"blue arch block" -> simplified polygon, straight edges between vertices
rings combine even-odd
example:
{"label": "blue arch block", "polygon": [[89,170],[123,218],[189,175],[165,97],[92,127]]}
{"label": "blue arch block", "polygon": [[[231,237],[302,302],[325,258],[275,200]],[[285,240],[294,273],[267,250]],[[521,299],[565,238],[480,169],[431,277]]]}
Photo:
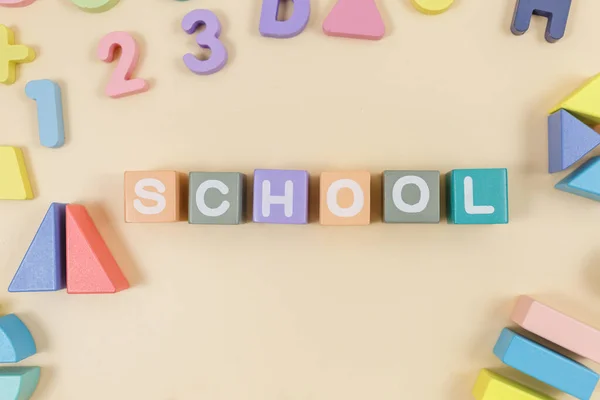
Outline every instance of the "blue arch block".
{"label": "blue arch block", "polygon": [[5,400],[29,400],[35,391],[39,382],[40,372],[40,367],[4,367],[0,369],[0,399]]}
{"label": "blue arch block", "polygon": [[33,338],[27,326],[14,314],[10,314],[0,318],[0,363],[16,363],[37,353],[36,346]]}
{"label": "blue arch block", "polygon": [[52,203],[49,208],[16,273],[9,287],[9,292],[26,292],[55,291],[65,288],[65,269],[66,265],[65,250],[66,246],[65,235],[65,204]]}
{"label": "blue arch block", "polygon": [[548,19],[545,35],[546,42],[555,42],[563,37],[565,32],[571,4],[571,0],[517,0],[511,28],[511,32],[516,35],[523,35],[529,28],[532,15],[536,15],[544,17]]}

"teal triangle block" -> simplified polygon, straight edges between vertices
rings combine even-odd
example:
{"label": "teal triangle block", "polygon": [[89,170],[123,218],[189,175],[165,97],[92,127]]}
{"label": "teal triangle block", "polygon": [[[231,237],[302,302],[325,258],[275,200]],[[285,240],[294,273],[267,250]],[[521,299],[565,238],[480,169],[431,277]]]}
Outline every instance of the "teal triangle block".
{"label": "teal triangle block", "polygon": [[65,288],[65,271],[66,265],[65,250],[66,246],[65,231],[65,204],[52,203],[49,208],[12,281],[9,286],[9,292],[28,292],[55,291]]}
{"label": "teal triangle block", "polygon": [[600,157],[593,157],[569,175],[555,185],[556,189],[594,200],[600,201]]}
{"label": "teal triangle block", "polygon": [[39,382],[40,374],[40,367],[4,367],[0,369],[0,399],[5,400],[29,400],[35,391]]}
{"label": "teal triangle block", "polygon": [[600,144],[600,135],[587,125],[565,110],[561,109],[552,114],[548,118],[548,138],[549,160],[549,172],[552,173],[564,170],[571,166]]}

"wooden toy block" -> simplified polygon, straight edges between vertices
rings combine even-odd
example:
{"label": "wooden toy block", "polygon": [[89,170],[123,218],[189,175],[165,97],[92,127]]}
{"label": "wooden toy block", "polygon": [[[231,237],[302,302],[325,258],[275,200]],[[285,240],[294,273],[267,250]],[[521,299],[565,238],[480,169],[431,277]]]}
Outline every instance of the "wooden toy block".
{"label": "wooden toy block", "polygon": [[325,225],[368,225],[370,222],[370,173],[366,171],[342,171],[340,172],[323,172],[320,177],[320,224]]}
{"label": "wooden toy block", "polygon": [[52,203],[49,208],[38,230],[9,286],[9,292],[27,292],[56,291],[65,288],[65,273],[66,263],[65,248],[66,244],[65,219],[66,204]]}
{"label": "wooden toy block", "polygon": [[308,223],[308,197],[309,175],[307,171],[301,170],[277,170],[257,169],[254,173],[253,216],[253,221],[259,223],[284,224],[304,224]]}
{"label": "wooden toy block", "polygon": [[588,325],[581,322],[527,296],[520,296],[511,316],[512,320],[524,329],[556,344],[574,353],[598,363],[600,362],[600,331]]}
{"label": "wooden toy block", "polygon": [[278,20],[278,14],[280,5],[282,0],[263,0],[259,27],[259,31],[262,36],[278,38],[290,38],[299,35],[305,28],[308,23],[310,16],[310,0],[293,0],[294,7],[292,16],[288,19],[284,21]]}
{"label": "wooden toy block", "polygon": [[125,186],[125,222],[175,222],[179,221],[180,215],[180,183],[179,174],[175,171],[127,171],[124,178]]}
{"label": "wooden toy block", "polygon": [[380,13],[374,0],[338,0],[334,7],[323,22],[323,30],[326,35],[358,39],[377,40],[381,39],[385,34],[385,26]]}
{"label": "wooden toy block", "polygon": [[419,11],[424,14],[431,15],[436,15],[444,12],[449,9],[452,5],[455,0],[411,0],[414,7]]}
{"label": "wooden toy block", "polygon": [[563,179],[555,185],[556,189],[590,199],[600,201],[600,157],[592,157],[576,170]]}
{"label": "wooden toy block", "polygon": [[480,372],[472,392],[473,396],[477,400],[553,400],[552,398],[527,387],[519,383],[485,369]]}
{"label": "wooden toy block", "polygon": [[514,14],[511,26],[511,32],[515,35],[523,35],[529,28],[532,15],[536,15],[544,17],[548,19],[545,35],[545,40],[551,43],[555,42],[563,37],[565,32],[570,8],[571,4],[571,0],[517,0]]}
{"label": "wooden toy block", "polygon": [[41,80],[36,80],[28,82],[25,88],[26,95],[31,99],[35,100],[37,105],[38,121],[38,126],[40,141],[43,146],[51,148],[57,148],[63,146],[65,139],[62,98],[60,87],[57,83],[46,79]]}
{"label": "wooden toy block", "polygon": [[387,223],[440,223],[440,175],[439,171],[390,171],[383,172],[383,221]]}
{"label": "wooden toy block", "polygon": [[508,182],[506,169],[460,169],[451,171],[446,177],[448,210],[447,211],[449,223],[458,224],[507,224],[509,219],[508,206]]}
{"label": "wooden toy block", "polygon": [[599,378],[598,374],[583,365],[557,353],[514,332],[505,328],[502,332],[494,348],[494,354],[505,364],[555,388],[582,400],[586,400],[590,398],[595,388]]}
{"label": "wooden toy block", "polygon": [[29,5],[31,4],[36,0],[0,0],[0,6],[7,7],[24,7]]}
{"label": "wooden toy block", "polygon": [[189,175],[189,205],[188,220],[190,224],[218,224],[233,225],[242,223],[244,212],[244,175],[236,172],[191,172]]}
{"label": "wooden toy block", "polygon": [[0,83],[7,84],[13,84],[16,80],[16,64],[32,62],[35,58],[35,51],[31,48],[24,45],[15,45],[14,32],[4,25],[0,25]]}
{"label": "wooden toy block", "polygon": [[600,124],[600,107],[597,106],[600,104],[600,74],[598,74],[588,80],[581,86],[565,98],[552,109],[550,111],[550,115],[561,109],[567,110],[587,124],[593,125],[596,124]]}
{"label": "wooden toy block", "polygon": [[114,293],[129,288],[129,284],[84,206],[80,205],[68,204],[66,208],[66,269],[67,293],[72,294],[103,293]]}
{"label": "wooden toy block", "polygon": [[40,376],[40,367],[2,367],[0,370],[0,398],[4,400],[29,400],[33,395],[38,385]]}
{"label": "wooden toy block", "polygon": [[35,342],[27,326],[14,314],[11,314],[0,317],[0,363],[17,363],[37,353]]}
{"label": "wooden toy block", "polygon": [[205,26],[196,36],[196,42],[201,48],[210,49],[211,53],[209,58],[205,60],[198,59],[193,53],[188,53],[184,55],[183,60],[185,64],[192,73],[203,75],[212,74],[218,72],[226,65],[228,58],[228,51],[219,39],[221,32],[221,24],[218,18],[212,11],[208,10],[197,9],[190,12],[186,15],[182,21],[182,27],[185,32],[189,34],[194,34],[200,27]]}
{"label": "wooden toy block", "polygon": [[548,137],[549,159],[549,172],[552,173],[561,171],[566,169],[578,161],[600,144],[600,134],[580,121],[568,112],[561,109],[552,114],[548,118]]}
{"label": "wooden toy block", "polygon": [[71,0],[74,4],[82,10],[87,12],[94,13],[99,13],[104,12],[109,10],[118,4],[119,0]]}
{"label": "wooden toy block", "polygon": [[25,164],[24,156],[20,148],[5,146],[0,146],[0,200],[25,200],[33,198],[33,194]]}
{"label": "wooden toy block", "polygon": [[127,32],[111,32],[102,38],[98,45],[97,54],[98,58],[103,61],[109,63],[113,62],[115,58],[117,48],[121,49],[119,61],[106,87],[105,92],[106,95],[113,98],[120,98],[126,96],[145,92],[149,89],[149,85],[147,81],[141,78],[131,78],[139,60],[140,50],[136,41],[132,35]]}

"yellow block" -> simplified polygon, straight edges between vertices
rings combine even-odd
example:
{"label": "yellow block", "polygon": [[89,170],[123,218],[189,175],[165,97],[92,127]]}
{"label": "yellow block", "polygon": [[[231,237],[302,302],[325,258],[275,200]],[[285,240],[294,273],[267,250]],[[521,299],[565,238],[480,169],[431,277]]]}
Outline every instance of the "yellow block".
{"label": "yellow block", "polygon": [[527,387],[516,382],[485,369],[482,369],[472,391],[475,400],[553,400],[552,398]]}
{"label": "yellow block", "polygon": [[0,146],[0,200],[25,200],[33,198],[33,194],[28,176],[22,151],[18,147]]}
{"label": "yellow block", "polygon": [[414,7],[419,11],[425,14],[432,15],[439,14],[445,12],[453,4],[454,0],[411,0]]}
{"label": "yellow block", "polygon": [[0,83],[7,84],[11,84],[15,82],[16,78],[16,64],[30,62],[34,60],[36,56],[33,49],[24,45],[15,45],[14,32],[4,25],[0,25]]}
{"label": "yellow block", "polygon": [[562,108],[574,114],[588,124],[596,124],[600,123],[600,73],[590,79],[581,86],[562,101],[550,111],[550,115]]}

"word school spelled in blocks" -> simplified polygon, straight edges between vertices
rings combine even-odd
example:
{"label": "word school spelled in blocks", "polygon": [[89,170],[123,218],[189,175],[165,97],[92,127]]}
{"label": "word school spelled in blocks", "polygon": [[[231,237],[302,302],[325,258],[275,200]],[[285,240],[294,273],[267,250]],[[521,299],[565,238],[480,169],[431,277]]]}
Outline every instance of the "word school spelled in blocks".
{"label": "word school spelled in blocks", "polygon": [[494,354],[505,364],[555,388],[582,400],[586,400],[590,398],[599,380],[598,374],[583,365],[557,353],[508,329],[504,329],[501,334],[494,348]]}
{"label": "word school spelled in blocks", "polygon": [[600,364],[600,331],[527,296],[520,296],[511,316],[512,320],[524,329],[556,344],[570,351]]}
{"label": "word school spelled in blocks", "polygon": [[[448,212],[454,224],[495,224],[508,222],[508,185],[506,169],[465,169],[452,171],[448,176]],[[252,205],[254,222],[278,224],[308,224],[309,192],[309,172],[304,170],[257,169],[254,173]],[[390,170],[383,173],[383,197],[384,209],[383,222],[388,223],[440,223],[440,171]],[[234,225],[244,222],[245,176],[238,172],[191,172],[189,176],[189,202],[188,223],[193,224],[221,224]],[[180,192],[179,174],[175,171],[126,171],[125,176],[125,222],[175,222],[179,220]],[[365,171],[322,172],[320,179],[320,224],[325,225],[369,225],[371,216],[371,174]]]}

